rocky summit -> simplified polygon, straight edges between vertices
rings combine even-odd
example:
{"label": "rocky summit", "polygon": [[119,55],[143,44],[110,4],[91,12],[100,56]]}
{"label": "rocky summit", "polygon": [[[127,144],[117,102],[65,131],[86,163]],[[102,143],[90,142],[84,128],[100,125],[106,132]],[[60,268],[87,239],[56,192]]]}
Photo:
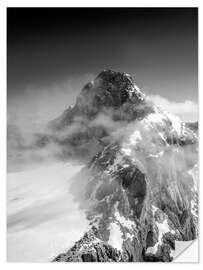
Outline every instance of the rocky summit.
{"label": "rocky summit", "polygon": [[71,191],[80,208],[84,209],[89,223],[89,230],[82,235],[70,249],[54,258],[54,262],[133,262],[152,261],[167,262],[172,261],[175,248],[175,241],[186,241],[196,239],[198,235],[198,188],[197,184],[198,172],[198,140],[197,133],[177,117],[153,104],[136,85],[129,74],[106,70],[100,73],[93,82],[88,83],[82,90],[76,101],[75,105],[67,109],[61,116],[49,123],[48,129],[52,140],[58,143],[64,149],[64,157],[70,156],[76,158],[82,157],[86,165],[72,180]]}

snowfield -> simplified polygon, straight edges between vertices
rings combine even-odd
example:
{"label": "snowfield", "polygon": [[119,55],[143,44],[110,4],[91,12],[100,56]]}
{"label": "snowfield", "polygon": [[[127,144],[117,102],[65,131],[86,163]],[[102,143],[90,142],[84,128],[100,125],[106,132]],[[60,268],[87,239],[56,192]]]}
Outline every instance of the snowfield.
{"label": "snowfield", "polygon": [[78,209],[78,204],[73,201],[73,197],[69,191],[69,186],[71,182],[71,177],[81,170],[82,166],[58,163],[49,166],[28,171],[8,173],[7,180],[7,216],[7,260],[11,262],[46,262],[52,260],[55,256],[71,247],[84,233],[88,227],[88,222],[85,217],[85,213]]}

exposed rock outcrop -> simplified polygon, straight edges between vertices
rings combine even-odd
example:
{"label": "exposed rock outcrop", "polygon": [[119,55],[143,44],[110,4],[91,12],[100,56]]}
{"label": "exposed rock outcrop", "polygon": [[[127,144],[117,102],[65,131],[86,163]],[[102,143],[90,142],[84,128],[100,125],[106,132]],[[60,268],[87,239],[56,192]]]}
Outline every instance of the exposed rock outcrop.
{"label": "exposed rock outcrop", "polygon": [[[128,74],[105,70],[99,74],[97,78],[83,88],[74,106],[66,110],[61,116],[50,123],[49,128],[52,132],[52,139],[65,149],[67,156],[72,148],[75,156],[84,155],[88,164],[74,180],[72,186],[72,191],[81,208],[85,209],[90,223],[89,231],[66,252],[57,256],[53,261],[81,261],[85,262],[126,261],[172,261],[175,247],[175,240],[191,240],[197,237],[198,216],[197,209],[198,202],[197,191],[197,147],[198,139],[196,133],[177,117],[157,107],[140,91]],[[72,132],[67,132],[70,127]],[[60,135],[64,130],[64,136]]]}

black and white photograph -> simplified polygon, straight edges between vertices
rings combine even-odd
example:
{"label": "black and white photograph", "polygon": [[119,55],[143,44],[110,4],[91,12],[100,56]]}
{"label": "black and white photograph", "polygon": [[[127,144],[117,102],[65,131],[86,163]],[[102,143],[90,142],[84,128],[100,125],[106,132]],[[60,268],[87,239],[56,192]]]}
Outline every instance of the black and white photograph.
{"label": "black and white photograph", "polygon": [[7,187],[6,204],[7,226],[7,262],[51,262],[55,263],[112,262],[182,262],[191,263],[198,262],[199,236],[198,208],[199,190],[199,171],[198,60],[198,7],[24,7],[7,7]]}

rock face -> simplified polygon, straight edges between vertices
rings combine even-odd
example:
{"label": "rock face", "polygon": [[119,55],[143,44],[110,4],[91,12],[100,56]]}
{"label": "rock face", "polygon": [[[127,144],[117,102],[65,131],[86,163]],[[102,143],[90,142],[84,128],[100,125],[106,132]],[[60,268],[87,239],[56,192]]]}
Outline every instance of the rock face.
{"label": "rock face", "polygon": [[127,74],[107,70],[100,73],[95,80],[84,87],[74,106],[65,111],[62,116],[51,122],[49,126],[56,136],[57,132],[61,132],[69,127],[75,127],[72,133],[67,133],[60,142],[69,149],[75,139],[76,148],[75,155],[81,154],[81,149],[86,151],[87,165],[73,180],[71,190],[79,204],[86,212],[89,222],[89,230],[66,252],[57,256],[54,261],[110,262],[157,261],[167,262],[172,260],[175,247],[175,240],[194,240],[198,234],[197,228],[198,224],[197,167],[198,158],[197,147],[198,140],[197,135],[178,118],[152,104],[133,82],[132,78]]}
{"label": "rock face", "polygon": [[[85,85],[77,99],[75,105],[69,108],[58,118],[50,122],[48,126],[49,133],[52,141],[61,147],[64,157],[78,158],[87,160],[87,156],[90,159],[100,150],[112,140],[111,136],[117,129],[131,121],[141,118],[152,110],[151,104],[145,100],[144,95],[134,83],[130,75],[109,70],[105,70],[99,74],[95,80]],[[39,142],[44,139],[42,138]]]}

